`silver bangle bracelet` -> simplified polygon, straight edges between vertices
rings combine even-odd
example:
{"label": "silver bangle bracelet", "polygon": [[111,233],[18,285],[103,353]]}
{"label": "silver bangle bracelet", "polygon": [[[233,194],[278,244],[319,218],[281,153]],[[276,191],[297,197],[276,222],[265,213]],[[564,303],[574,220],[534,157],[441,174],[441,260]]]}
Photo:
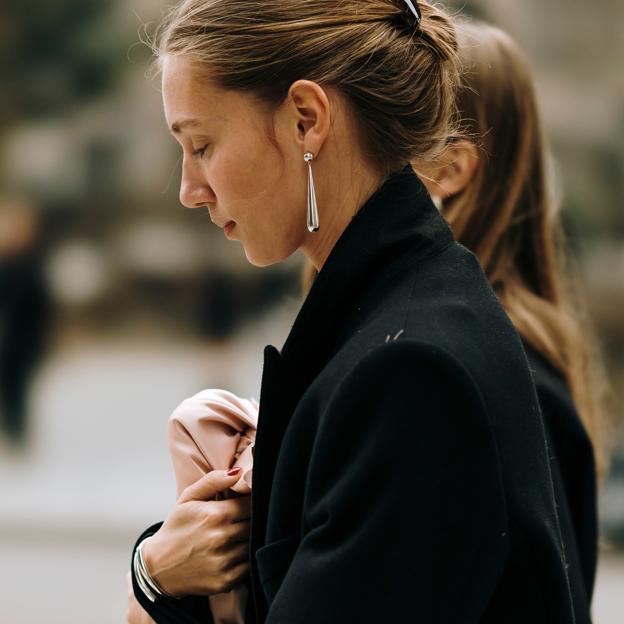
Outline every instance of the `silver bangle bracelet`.
{"label": "silver bangle bracelet", "polygon": [[136,550],[134,555],[133,562],[133,569],[135,578],[139,587],[142,592],[152,603],[156,601],[156,595],[151,591],[143,577],[143,574],[140,566],[138,550]]}
{"label": "silver bangle bracelet", "polygon": [[143,545],[151,538],[147,537],[136,548],[133,560],[133,570],[138,584],[141,590],[151,602],[156,602],[157,597],[176,598],[163,590],[150,575],[145,564],[142,549]]}

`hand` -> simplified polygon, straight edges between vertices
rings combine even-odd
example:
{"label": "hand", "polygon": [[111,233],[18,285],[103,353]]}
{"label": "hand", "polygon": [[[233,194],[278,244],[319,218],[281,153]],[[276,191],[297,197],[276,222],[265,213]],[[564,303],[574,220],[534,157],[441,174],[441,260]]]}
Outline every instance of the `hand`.
{"label": "hand", "polygon": [[135,597],[132,584],[132,578],[131,573],[128,573],[126,577],[128,601],[128,607],[126,615],[126,620],[127,624],[155,624],[154,620],[145,612]]}
{"label": "hand", "polygon": [[229,477],[225,471],[212,471],[182,492],[172,511],[158,532],[143,545],[143,555],[148,572],[164,592],[177,597],[188,595],[209,595],[226,592],[242,583],[249,571],[248,552],[250,505],[250,496],[220,500],[211,500],[219,493],[234,485],[240,477],[240,472]]}

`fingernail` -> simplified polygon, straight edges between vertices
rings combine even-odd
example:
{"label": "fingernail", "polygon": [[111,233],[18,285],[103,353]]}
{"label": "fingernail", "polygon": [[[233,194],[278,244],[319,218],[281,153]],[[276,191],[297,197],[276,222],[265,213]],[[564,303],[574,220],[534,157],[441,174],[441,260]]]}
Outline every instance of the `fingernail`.
{"label": "fingernail", "polygon": [[238,474],[241,470],[241,467],[235,467],[228,470],[226,474],[229,476],[234,476]]}

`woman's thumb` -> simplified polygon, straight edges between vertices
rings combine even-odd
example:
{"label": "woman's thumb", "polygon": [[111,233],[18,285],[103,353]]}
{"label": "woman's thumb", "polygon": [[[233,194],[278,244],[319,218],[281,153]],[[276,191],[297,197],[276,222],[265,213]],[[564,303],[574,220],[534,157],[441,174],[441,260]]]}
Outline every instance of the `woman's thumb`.
{"label": "woman's thumb", "polygon": [[224,491],[230,488],[240,479],[242,472],[241,467],[236,467],[227,471],[223,470],[213,470],[209,472],[194,483],[187,487],[182,493],[180,497],[181,502],[196,500],[208,501],[214,499],[217,493]]}

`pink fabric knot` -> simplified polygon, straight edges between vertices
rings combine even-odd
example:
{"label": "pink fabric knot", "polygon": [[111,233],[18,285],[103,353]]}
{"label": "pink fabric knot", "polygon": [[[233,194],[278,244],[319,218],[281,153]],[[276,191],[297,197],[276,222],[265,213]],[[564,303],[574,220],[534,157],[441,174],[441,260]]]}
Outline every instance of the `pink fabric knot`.
{"label": "pink fabric knot", "polygon": [[255,400],[242,399],[226,390],[204,390],[182,402],[169,418],[168,435],[169,447],[176,478],[178,496],[189,485],[195,482],[210,470],[225,470],[239,465],[243,470],[240,480],[230,489],[240,494],[250,494],[252,484],[253,452],[257,424],[258,404]]}
{"label": "pink fabric knot", "polygon": [[[242,475],[231,490],[241,495],[250,494],[252,486],[253,456],[258,414],[258,403],[254,400],[242,399],[225,390],[204,390],[182,402],[171,415],[168,426],[168,443],[177,483],[177,494],[212,470],[226,470],[237,465],[242,468]],[[241,587],[228,593],[210,596],[209,601],[215,624],[244,624],[244,614],[248,596],[247,588]]]}

